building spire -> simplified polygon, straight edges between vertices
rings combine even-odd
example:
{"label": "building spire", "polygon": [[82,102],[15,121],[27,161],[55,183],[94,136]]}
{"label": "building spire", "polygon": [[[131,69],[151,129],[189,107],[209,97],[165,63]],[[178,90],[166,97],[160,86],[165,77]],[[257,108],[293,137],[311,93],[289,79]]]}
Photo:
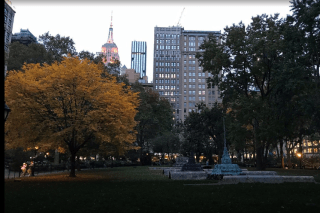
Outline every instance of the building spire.
{"label": "building spire", "polygon": [[113,11],[111,13],[111,21],[110,28],[112,28],[112,23]]}
{"label": "building spire", "polygon": [[109,30],[108,39],[107,43],[114,43],[113,38],[113,31],[112,18],[113,16],[111,11],[111,22]]}

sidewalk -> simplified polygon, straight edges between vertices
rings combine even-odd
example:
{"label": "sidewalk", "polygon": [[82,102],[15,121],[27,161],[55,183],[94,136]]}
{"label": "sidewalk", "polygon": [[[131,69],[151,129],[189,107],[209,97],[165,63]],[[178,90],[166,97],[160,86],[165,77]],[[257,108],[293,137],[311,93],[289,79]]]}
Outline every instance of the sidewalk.
{"label": "sidewalk", "polygon": [[[4,175],[4,179],[19,178],[19,172],[16,172],[10,171],[10,174],[8,169],[5,169]],[[49,172],[51,171],[45,172],[39,172],[39,173],[35,171],[34,175],[36,176],[41,175],[45,175],[55,173],[61,173],[69,171],[67,170],[62,171],[54,170],[53,171]],[[27,173],[25,177],[27,177],[30,175],[28,174]],[[22,171],[20,174],[20,177],[22,177]]]}

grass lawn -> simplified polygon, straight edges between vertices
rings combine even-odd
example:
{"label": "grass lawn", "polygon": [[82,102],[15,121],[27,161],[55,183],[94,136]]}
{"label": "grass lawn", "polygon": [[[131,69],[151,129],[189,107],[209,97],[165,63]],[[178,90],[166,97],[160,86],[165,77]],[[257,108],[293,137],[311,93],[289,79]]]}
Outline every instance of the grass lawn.
{"label": "grass lawn", "polygon": [[[146,167],[117,167],[113,168],[88,170],[77,172],[77,178],[68,178],[68,173],[20,178],[22,182],[16,182],[7,178],[4,183],[5,189],[5,212],[10,213],[29,212],[62,213],[66,212],[85,213],[101,213],[160,212],[172,212],[176,213],[191,212],[212,212],[216,213],[233,212],[257,213],[266,212],[288,212],[292,213],[299,212],[319,212],[320,206],[320,184],[308,183],[261,184],[216,185],[214,180],[190,181],[171,180],[164,176],[161,171],[150,170]],[[276,170],[280,175],[290,175],[294,170]],[[214,183],[211,185],[184,185],[192,183]],[[319,177],[320,171],[311,170],[315,176]]]}

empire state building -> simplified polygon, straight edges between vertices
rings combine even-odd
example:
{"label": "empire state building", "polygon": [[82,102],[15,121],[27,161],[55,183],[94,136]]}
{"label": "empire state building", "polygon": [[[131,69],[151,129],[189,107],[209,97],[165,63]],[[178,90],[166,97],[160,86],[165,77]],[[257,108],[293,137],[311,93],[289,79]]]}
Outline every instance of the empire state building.
{"label": "empire state building", "polygon": [[111,17],[111,22],[109,30],[108,38],[107,43],[106,42],[103,46],[102,44],[101,55],[102,53],[105,57],[104,62],[106,66],[109,63],[113,63],[116,61],[114,60],[119,60],[118,48],[116,44],[114,43],[113,38],[113,30],[112,19],[112,15]]}

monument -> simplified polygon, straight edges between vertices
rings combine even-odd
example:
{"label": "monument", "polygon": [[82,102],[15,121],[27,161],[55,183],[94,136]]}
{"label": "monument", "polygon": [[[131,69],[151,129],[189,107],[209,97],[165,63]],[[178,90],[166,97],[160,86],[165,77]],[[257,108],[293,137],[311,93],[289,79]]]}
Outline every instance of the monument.
{"label": "monument", "polygon": [[207,178],[207,173],[203,171],[203,170],[200,164],[196,164],[195,161],[193,152],[192,151],[189,157],[190,158],[184,157],[182,157],[179,161],[178,166],[166,169],[163,170],[163,174],[164,174],[170,178],[168,179],[181,180],[203,180]]}
{"label": "monument", "polygon": [[200,164],[197,164],[195,163],[194,154],[192,151],[191,153],[187,163],[183,164],[181,171],[203,171],[203,170]]}
{"label": "monument", "polygon": [[224,149],[221,161],[221,164],[217,164],[212,171],[211,175],[213,178],[217,178],[217,176],[220,180],[223,176],[228,175],[238,175],[242,174],[242,171],[237,164],[232,164],[232,162],[227,149],[226,142],[226,134],[224,122],[224,118],[223,120],[224,130]]}
{"label": "monument", "polygon": [[178,157],[174,160],[176,161],[173,165],[173,167],[181,167],[182,168],[184,164],[186,164],[187,163],[189,158],[187,157]]}

